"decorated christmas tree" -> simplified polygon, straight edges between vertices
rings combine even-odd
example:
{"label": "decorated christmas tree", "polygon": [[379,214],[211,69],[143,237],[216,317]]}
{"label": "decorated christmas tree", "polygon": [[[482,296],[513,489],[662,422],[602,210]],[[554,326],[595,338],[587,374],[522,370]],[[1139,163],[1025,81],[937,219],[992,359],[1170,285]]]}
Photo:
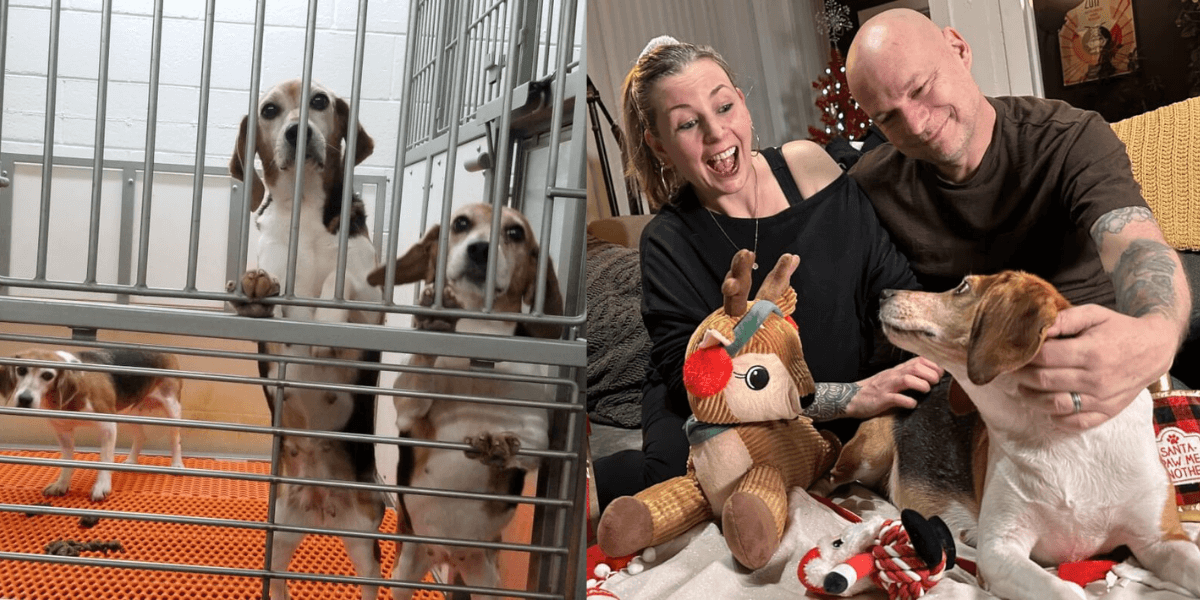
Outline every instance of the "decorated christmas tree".
{"label": "decorated christmas tree", "polygon": [[851,96],[846,81],[844,62],[836,47],[831,47],[831,57],[824,74],[811,84],[822,94],[815,100],[815,104],[820,110],[823,129],[809,126],[810,139],[822,145],[826,144],[835,137],[843,137],[850,140],[855,140],[864,136],[870,123],[870,119]]}
{"label": "decorated christmas tree", "polygon": [[848,7],[840,5],[834,0],[825,0],[823,12],[816,17],[817,25],[826,32],[830,41],[830,58],[824,74],[811,84],[821,93],[814,103],[820,110],[822,127],[809,126],[810,139],[824,146],[835,137],[842,137],[852,141],[865,136],[870,119],[851,96],[846,81],[844,61],[836,45],[841,35],[853,27]]}

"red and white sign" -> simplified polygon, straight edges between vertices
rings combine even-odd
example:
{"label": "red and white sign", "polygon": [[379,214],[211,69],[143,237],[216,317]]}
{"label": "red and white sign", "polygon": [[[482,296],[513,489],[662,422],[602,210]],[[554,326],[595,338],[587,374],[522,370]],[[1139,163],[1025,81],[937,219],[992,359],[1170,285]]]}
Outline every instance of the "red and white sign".
{"label": "red and white sign", "polygon": [[1173,484],[1178,485],[1190,483],[1200,483],[1200,433],[1188,433],[1177,427],[1169,426],[1161,429],[1157,438],[1159,456],[1162,463],[1166,469]]}

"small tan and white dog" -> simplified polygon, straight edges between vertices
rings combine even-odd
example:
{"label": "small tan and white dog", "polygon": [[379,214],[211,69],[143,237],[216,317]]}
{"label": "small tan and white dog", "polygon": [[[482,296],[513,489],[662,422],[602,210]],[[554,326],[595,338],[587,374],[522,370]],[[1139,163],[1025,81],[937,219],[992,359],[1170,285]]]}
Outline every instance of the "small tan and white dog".
{"label": "small tan and white dog", "polygon": [[[183,384],[179,378],[77,370],[67,366],[74,364],[91,364],[172,370],[178,370],[177,358],[169,354],[129,350],[100,350],[75,353],[31,348],[17,354],[14,358],[65,363],[62,368],[19,365],[3,367],[5,374],[0,377],[9,391],[4,397],[7,406],[100,414],[115,414],[161,410],[174,419],[181,418],[180,391]],[[100,462],[114,463],[117,423],[102,421],[83,421],[53,418],[49,420],[57,436],[64,460],[72,460],[74,451],[74,428],[93,424],[100,428]],[[112,492],[111,471],[100,468],[91,491],[92,501],[103,501]],[[56,480],[42,490],[45,496],[62,496],[68,492],[74,468],[62,468]],[[133,424],[134,438],[125,464],[136,464],[144,439],[142,426]],[[179,428],[173,426],[170,430],[172,446],[171,467],[183,468]]]}
{"label": "small tan and white dog", "polygon": [[[348,226],[344,299],[377,303],[382,297],[379,289],[366,283],[367,274],[377,266],[375,250],[369,238],[365,208],[357,195],[343,199],[344,152],[352,152],[356,165],[373,153],[374,143],[360,123],[353,148],[349,148],[349,104],[316,82],[305,93],[299,79],[282,82],[264,93],[258,103],[258,129],[252,146],[264,168],[261,180],[256,171],[246,172],[244,162],[249,119],[244,117],[230,164],[231,175],[252,185],[252,207],[260,234],[256,267],[246,271],[240,282],[246,298],[229,302],[240,315],[335,323],[383,324],[383,312],[263,303],[262,299],[279,295],[286,286],[293,206],[300,202],[294,293],[297,298],[335,298],[340,234],[343,225]],[[282,524],[377,532],[383,518],[385,495],[341,488],[288,484],[279,486],[275,519]],[[373,443],[345,442],[291,435],[282,439],[282,474],[289,477],[316,478],[374,483],[377,478]],[[351,394],[288,386],[284,392],[281,422],[286,427],[373,435],[376,397],[368,393]],[[331,364],[292,363],[285,374],[288,381],[371,386],[378,384],[378,371]],[[326,358],[379,362],[379,353],[308,345],[259,343],[262,355]],[[379,544],[370,538],[342,537],[346,549],[360,577],[380,577]],[[277,532],[274,537],[271,569],[285,571],[304,534]],[[296,150],[301,129],[300,109],[307,102],[308,110],[303,158],[297,163]],[[289,597],[285,580],[272,580],[271,597],[280,600]],[[261,359],[258,370],[263,377],[276,377],[278,363]],[[295,199],[294,180],[297,168],[304,169],[304,184],[300,199]],[[363,598],[376,598],[378,586],[363,586]],[[342,206],[351,201],[349,223],[341,223]],[[273,389],[264,389],[273,416]],[[231,292],[237,286],[231,281],[227,286]]]}
{"label": "small tan and white dog", "polygon": [[[279,294],[287,282],[287,269],[295,191],[296,147],[300,132],[299,114],[304,102],[309,105],[304,161],[299,165],[304,171],[294,291],[299,298],[332,298],[336,281],[344,181],[343,142],[348,142],[350,108],[347,102],[316,82],[306,94],[302,92],[299,78],[279,83],[266,92],[259,101],[258,129],[253,146],[264,168],[261,180],[256,170],[246,174],[244,164],[249,118],[244,116],[229,166],[232,177],[243,182],[249,174],[256,227],[259,231],[258,267],[243,274],[242,287],[250,302],[233,304],[239,314],[256,317],[277,316],[302,320],[381,324],[383,313],[359,311],[349,312],[300,306],[272,306],[254,301]],[[379,290],[366,284],[366,275],[377,266],[374,248],[369,239],[364,205],[356,196],[351,199],[344,297],[353,300],[379,300]],[[355,134],[354,164],[360,163],[373,153],[374,141],[359,123]]]}
{"label": "small tan and white dog", "polygon": [[[549,442],[547,410],[458,400],[433,400],[402,395],[406,391],[486,398],[553,401],[552,389],[546,384],[469,377],[470,359],[414,354],[408,364],[444,370],[444,374],[402,373],[396,380],[397,426],[402,435],[422,439],[470,444],[474,451],[402,447],[397,483],[414,487],[484,493],[520,495],[528,472],[538,468],[538,458],[516,454],[520,449],[546,449]],[[486,266],[489,254],[497,251],[495,309],[496,313],[519,312],[534,299],[539,248],[526,217],[512,208],[503,208],[498,248],[491,247],[492,206],[474,203],[455,210],[451,217],[443,304],[448,308],[480,309],[484,303]],[[414,534],[477,541],[496,542],[517,508],[513,503],[403,494],[400,502],[407,523]],[[416,582],[432,566],[449,565],[451,580],[474,586],[497,587],[500,581],[495,550],[437,544],[404,543],[391,578]],[[414,318],[417,328],[505,336],[524,335],[556,339],[562,333],[559,326],[473,318],[445,319]],[[395,282],[434,281],[441,226],[432,226],[420,242],[395,262]],[[552,264],[548,267],[545,314],[562,315],[562,298]],[[546,376],[545,366],[501,361],[492,367],[495,373]],[[395,599],[410,599],[413,590],[397,588],[392,592]],[[382,268],[371,274],[370,283],[382,284],[386,272]],[[432,287],[423,289],[422,304],[432,304]]]}
{"label": "small tan and white dog", "polygon": [[[1080,588],[1053,575],[1039,566],[1082,560],[1126,545],[1145,568],[1200,597],[1200,547],[1188,539],[1179,522],[1174,493],[1156,452],[1150,393],[1143,391],[1125,410],[1099,426],[1079,433],[1055,427],[1050,416],[1025,406],[1009,374],[1031,361],[1041,348],[1046,331],[1068,303],[1049,283],[1031,274],[1010,271],[988,276],[967,276],[957,288],[941,293],[905,291],[885,292],[879,315],[886,335],[895,345],[931,359],[952,375],[963,391],[932,397],[910,412],[869,420],[846,446],[832,476],[835,484],[856,480],[878,486],[886,479],[890,497],[899,507],[942,516],[965,541],[977,543],[979,577],[993,594],[1008,600],[1074,599],[1085,596]],[[966,401],[974,404],[982,427],[950,414],[949,402],[959,406]]]}

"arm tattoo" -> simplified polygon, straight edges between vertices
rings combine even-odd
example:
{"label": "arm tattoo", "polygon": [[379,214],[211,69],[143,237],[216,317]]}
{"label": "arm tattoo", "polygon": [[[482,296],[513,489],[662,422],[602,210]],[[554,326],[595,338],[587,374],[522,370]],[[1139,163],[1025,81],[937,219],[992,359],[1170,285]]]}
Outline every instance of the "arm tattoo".
{"label": "arm tattoo", "polygon": [[1134,240],[1120,257],[1113,270],[1112,277],[1116,294],[1117,310],[1128,315],[1138,318],[1156,311],[1170,319],[1176,319],[1176,295],[1174,287],[1175,264],[1169,254],[1173,251],[1162,243],[1146,240]]}
{"label": "arm tattoo", "polygon": [[815,421],[827,421],[846,416],[847,406],[856,395],[861,387],[855,383],[816,383],[816,389],[813,403],[803,413]]}
{"label": "arm tattoo", "polygon": [[1099,217],[1091,229],[1091,234],[1097,246],[1101,247],[1105,234],[1111,233],[1113,234],[1120,233],[1126,225],[1132,222],[1154,221],[1153,213],[1147,208],[1143,207],[1128,207],[1113,210]]}

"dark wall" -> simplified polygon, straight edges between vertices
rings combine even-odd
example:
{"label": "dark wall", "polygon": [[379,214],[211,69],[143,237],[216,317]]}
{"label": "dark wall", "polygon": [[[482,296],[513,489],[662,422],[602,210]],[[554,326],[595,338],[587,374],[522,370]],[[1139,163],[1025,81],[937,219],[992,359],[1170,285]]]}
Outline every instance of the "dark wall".
{"label": "dark wall", "polygon": [[1191,73],[1200,68],[1200,64],[1189,64],[1196,38],[1184,38],[1182,29],[1176,23],[1184,6],[1189,3],[1178,0],[1139,0],[1133,4],[1138,56],[1137,69],[1131,73],[1064,87],[1058,33],[1064,17],[1063,13],[1046,9],[1037,11],[1038,36],[1045,95],[1049,98],[1063,99],[1076,107],[1095,110],[1112,122],[1200,94],[1194,90]]}

